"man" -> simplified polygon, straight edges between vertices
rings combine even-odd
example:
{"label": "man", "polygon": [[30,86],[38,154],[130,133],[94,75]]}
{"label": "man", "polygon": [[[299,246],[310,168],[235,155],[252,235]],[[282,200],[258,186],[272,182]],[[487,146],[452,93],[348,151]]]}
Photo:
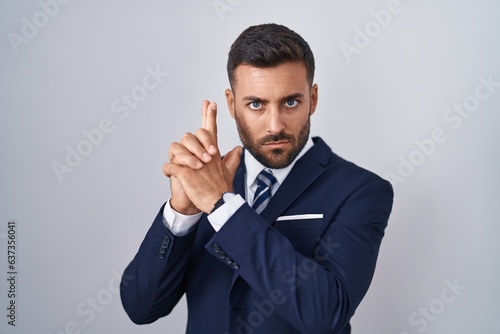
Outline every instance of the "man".
{"label": "man", "polygon": [[392,206],[392,188],[387,181],[335,155],[322,139],[309,137],[310,117],[315,111],[318,98],[318,87],[313,82],[315,65],[313,55],[307,43],[296,33],[283,26],[271,24],[248,27],[231,46],[227,66],[231,88],[225,91],[230,114],[235,120],[243,147],[236,147],[222,158],[217,143],[216,104],[205,100],[202,109],[202,127],[194,134],[186,133],[179,143],[171,143],[168,163],[163,166],[164,175],[170,177],[172,197],[161,209],[148,232],[137,254],[123,274],[129,278],[121,286],[122,303],[131,320],[138,324],[150,323],[170,313],[183,294],[187,295],[188,313],[187,333],[340,333],[351,333],[349,321],[369,287],[374,271],[379,248]]}

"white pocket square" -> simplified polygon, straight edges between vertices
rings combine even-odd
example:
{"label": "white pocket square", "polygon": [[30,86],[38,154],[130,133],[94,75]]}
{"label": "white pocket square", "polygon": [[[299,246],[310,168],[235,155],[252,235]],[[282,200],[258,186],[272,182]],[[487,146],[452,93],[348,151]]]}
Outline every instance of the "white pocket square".
{"label": "white pocket square", "polygon": [[313,219],[319,219],[323,218],[324,215],[322,214],[300,214],[298,215],[281,216],[276,219],[276,221],[300,220]]}

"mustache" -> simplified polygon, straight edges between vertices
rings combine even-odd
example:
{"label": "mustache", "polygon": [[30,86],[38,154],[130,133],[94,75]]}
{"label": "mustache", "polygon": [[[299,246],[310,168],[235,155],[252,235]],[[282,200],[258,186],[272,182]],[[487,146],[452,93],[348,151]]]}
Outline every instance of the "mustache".
{"label": "mustache", "polygon": [[271,134],[266,136],[259,141],[259,144],[262,145],[275,142],[286,140],[292,143],[294,142],[294,137],[291,135],[281,132],[282,133],[275,134]]}

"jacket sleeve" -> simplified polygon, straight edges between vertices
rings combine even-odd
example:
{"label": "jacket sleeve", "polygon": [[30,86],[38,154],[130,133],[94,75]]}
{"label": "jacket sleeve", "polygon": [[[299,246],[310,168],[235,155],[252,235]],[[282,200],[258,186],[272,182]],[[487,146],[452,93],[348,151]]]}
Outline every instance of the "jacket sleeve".
{"label": "jacket sleeve", "polygon": [[391,185],[386,180],[374,179],[350,194],[331,218],[325,232],[318,241],[317,247],[312,257],[306,257],[296,251],[288,239],[254,212],[247,204],[243,205],[205,246],[207,250],[217,257],[218,253],[225,252],[227,264],[243,278],[261,298],[269,300],[279,300],[274,307],[274,311],[299,331],[305,333],[338,333],[346,326],[367,291],[372,279],[380,245],[392,206],[393,194]]}
{"label": "jacket sleeve", "polygon": [[168,315],[180,299],[184,292],[183,279],[189,254],[195,238],[197,228],[186,235],[181,237],[174,236],[163,223],[162,219],[163,205],[146,235],[135,257],[124,271],[120,287],[120,292],[122,304],[126,312],[132,321],[137,324],[146,324],[154,321],[161,317]]}

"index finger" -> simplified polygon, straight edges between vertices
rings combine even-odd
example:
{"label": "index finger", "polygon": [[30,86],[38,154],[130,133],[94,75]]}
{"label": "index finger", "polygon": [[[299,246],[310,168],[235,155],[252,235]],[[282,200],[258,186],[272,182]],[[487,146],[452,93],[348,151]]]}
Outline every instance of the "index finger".
{"label": "index finger", "polygon": [[217,106],[215,102],[204,101],[202,111],[202,128],[206,130],[210,133],[212,139],[215,146],[217,146],[217,124],[216,120],[217,114]]}

